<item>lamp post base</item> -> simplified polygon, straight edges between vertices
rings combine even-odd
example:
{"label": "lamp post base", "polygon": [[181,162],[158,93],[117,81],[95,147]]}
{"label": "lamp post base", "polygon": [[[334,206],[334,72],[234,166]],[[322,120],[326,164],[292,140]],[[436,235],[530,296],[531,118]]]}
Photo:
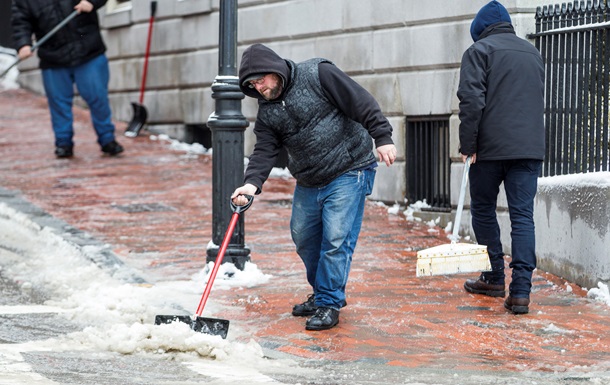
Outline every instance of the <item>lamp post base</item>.
{"label": "lamp post base", "polygon": [[[251,258],[249,249],[245,247],[233,247],[229,246],[226,251],[223,259],[222,263],[230,263],[234,264],[236,268],[243,271],[245,267],[246,262],[250,262]],[[207,254],[206,263],[215,262],[219,252],[220,247],[213,247],[207,249]]]}

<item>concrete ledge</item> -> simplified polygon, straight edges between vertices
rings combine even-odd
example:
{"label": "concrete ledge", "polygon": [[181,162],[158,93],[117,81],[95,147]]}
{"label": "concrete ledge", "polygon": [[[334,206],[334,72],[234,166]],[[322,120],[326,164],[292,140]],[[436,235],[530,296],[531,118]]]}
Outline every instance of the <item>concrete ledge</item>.
{"label": "concrete ledge", "polygon": [[587,288],[596,287],[598,282],[609,283],[610,276],[610,172],[593,173],[540,178],[538,193],[535,203],[535,215],[538,262],[540,268]]}

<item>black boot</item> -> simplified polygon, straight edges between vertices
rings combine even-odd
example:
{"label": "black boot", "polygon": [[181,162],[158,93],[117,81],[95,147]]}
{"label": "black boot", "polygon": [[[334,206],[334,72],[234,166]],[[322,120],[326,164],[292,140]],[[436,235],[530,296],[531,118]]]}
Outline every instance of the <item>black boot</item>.
{"label": "black boot", "polygon": [[529,312],[529,308],[530,298],[514,298],[509,295],[506,299],[503,306],[514,314],[526,314]]}
{"label": "black boot", "polygon": [[73,157],[73,146],[57,146],[55,150],[55,154],[57,158],[68,158]]}
{"label": "black boot", "polygon": [[306,321],[306,330],[326,330],[331,328],[335,326],[339,323],[339,311],[331,308],[325,307],[319,307],[316,311],[313,317]]}
{"label": "black boot", "polygon": [[119,154],[123,152],[124,148],[118,143],[114,140],[110,142],[101,147],[102,152],[103,152],[111,156],[114,156]]}
{"label": "black boot", "polygon": [[[315,304],[315,294],[311,294],[306,301],[300,304],[294,305],[292,312],[292,316],[310,316],[315,314],[317,307]],[[342,308],[348,305],[345,299],[341,305]]]}
{"label": "black boot", "polygon": [[474,280],[470,279],[465,281],[464,286],[465,290],[471,293],[477,294],[481,294],[493,297],[505,297],[505,282],[493,282],[493,283],[486,279],[485,275],[482,273],[478,279]]}
{"label": "black boot", "polygon": [[317,307],[315,304],[315,294],[310,294],[306,301],[300,304],[294,305],[292,312],[292,316],[311,316],[315,314]]}

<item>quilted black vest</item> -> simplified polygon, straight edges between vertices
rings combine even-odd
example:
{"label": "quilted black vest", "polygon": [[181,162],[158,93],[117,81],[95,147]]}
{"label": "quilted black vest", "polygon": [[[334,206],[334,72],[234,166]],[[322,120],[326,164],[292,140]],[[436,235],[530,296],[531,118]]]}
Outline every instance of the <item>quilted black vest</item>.
{"label": "quilted black vest", "polygon": [[327,99],[321,86],[318,71],[318,64],[322,62],[331,62],[317,57],[300,63],[289,62],[291,69],[291,81],[281,99],[259,102],[258,119],[267,127],[273,129],[287,150],[289,156],[288,167],[298,184],[305,187],[323,187],[345,172],[364,167],[374,162],[373,142],[367,130],[360,124],[348,118]]}

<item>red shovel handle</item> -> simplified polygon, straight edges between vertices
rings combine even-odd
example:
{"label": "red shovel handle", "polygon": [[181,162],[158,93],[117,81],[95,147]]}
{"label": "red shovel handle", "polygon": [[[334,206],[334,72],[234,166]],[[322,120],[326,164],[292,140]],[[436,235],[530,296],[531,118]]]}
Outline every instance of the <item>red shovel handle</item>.
{"label": "red shovel handle", "polygon": [[235,206],[231,200],[231,205],[233,212],[229,225],[214,263],[214,265],[196,312],[196,316],[200,317],[209,296],[212,286],[225,254],[227,248],[236,226],[240,213],[246,211],[251,205],[253,200],[253,196],[246,195],[249,201],[246,205],[240,206]]}
{"label": "red shovel handle", "polygon": [[141,84],[140,90],[139,103],[143,104],[145,86],[147,77],[148,65],[153,27],[154,15],[155,17],[157,2],[152,0],[151,5],[151,15],[149,21],[149,25],[145,55],[144,65]]}

